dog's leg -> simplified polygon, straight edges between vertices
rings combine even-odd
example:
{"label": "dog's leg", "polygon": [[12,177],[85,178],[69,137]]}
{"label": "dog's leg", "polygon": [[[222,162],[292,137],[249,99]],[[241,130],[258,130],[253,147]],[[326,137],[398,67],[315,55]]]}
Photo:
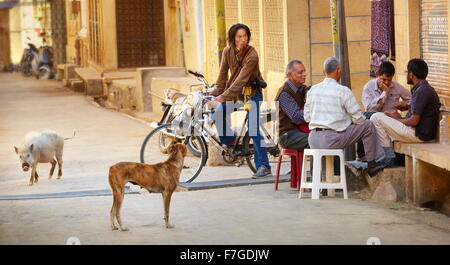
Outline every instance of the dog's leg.
{"label": "dog's leg", "polygon": [[164,190],[162,193],[164,206],[164,213],[165,227],[169,229],[175,227],[169,224],[169,214],[170,202],[173,191]]}
{"label": "dog's leg", "polygon": [[56,161],[55,159],[54,159],[50,162],[52,166],[51,167],[51,168],[48,179],[51,179],[54,172],[55,167],[57,162]]}
{"label": "dog's leg", "polygon": [[115,168],[111,167],[109,171],[109,175],[108,178],[109,182],[112,192],[113,198],[113,202],[112,207],[110,213],[110,221],[111,229],[114,230],[118,230],[118,228],[115,224],[116,211],[117,207],[118,197],[118,192],[117,187],[118,185],[115,172]]}
{"label": "dog's leg", "polygon": [[119,191],[117,198],[118,199],[116,205],[116,218],[118,222],[119,226],[122,232],[123,231],[128,231],[129,229],[122,225],[122,219],[121,221],[120,211],[121,207],[124,197],[124,196],[123,185]]}
{"label": "dog's leg", "polygon": [[110,219],[111,229],[114,230],[118,230],[118,228],[115,224],[115,212],[117,204],[117,194],[113,189],[113,204],[110,213]]}

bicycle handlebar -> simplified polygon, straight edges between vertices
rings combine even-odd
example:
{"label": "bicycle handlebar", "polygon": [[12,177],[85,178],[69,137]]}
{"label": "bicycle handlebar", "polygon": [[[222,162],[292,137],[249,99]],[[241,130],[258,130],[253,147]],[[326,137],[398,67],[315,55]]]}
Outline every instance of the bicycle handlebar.
{"label": "bicycle handlebar", "polygon": [[194,72],[190,70],[188,70],[188,74],[189,73],[195,76],[200,78],[204,78],[205,77],[201,74],[197,72]]}
{"label": "bicycle handlebar", "polygon": [[208,99],[209,100],[215,98],[215,96],[203,96],[204,99]]}

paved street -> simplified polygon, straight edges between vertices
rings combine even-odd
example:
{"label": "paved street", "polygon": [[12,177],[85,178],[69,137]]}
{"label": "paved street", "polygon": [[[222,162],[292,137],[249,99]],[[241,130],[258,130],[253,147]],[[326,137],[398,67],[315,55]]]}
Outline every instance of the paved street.
{"label": "paved street", "polygon": [[[53,80],[37,80],[33,78],[23,78],[18,74],[0,74],[0,81],[1,91],[0,104],[1,138],[0,143],[1,149],[0,158],[3,162],[0,167],[3,173],[1,178],[0,195],[38,193],[102,189],[109,189],[107,178],[108,170],[111,165],[121,161],[131,161],[138,162],[141,145],[145,137],[152,129],[148,123],[138,120],[117,112],[99,107],[95,102],[80,93],[76,93],[62,86],[60,82]],[[51,182],[46,178],[50,169],[50,164],[38,164],[38,171],[40,178],[38,184],[31,187],[27,186],[30,172],[21,172],[18,157],[14,151],[13,145],[19,146],[29,131],[42,131],[48,129],[53,130],[62,134],[66,137],[70,137],[76,129],[76,138],[65,141],[63,160],[63,175],[61,180],[56,180],[56,172]],[[230,166],[218,168],[206,168],[195,181],[250,177],[250,171],[245,165],[240,168]],[[150,156],[155,163],[164,160],[155,145]],[[220,176],[213,172],[221,172]]]}
{"label": "paved street", "polygon": [[[450,219],[442,214],[419,210],[411,206],[397,203],[377,203],[355,199],[345,200],[338,198],[320,200],[298,199],[295,191],[290,189],[288,183],[282,183],[279,191],[275,192],[271,184],[175,193],[171,204],[171,222],[176,228],[168,230],[164,228],[162,217],[162,200],[159,194],[131,194],[125,196],[122,218],[131,231],[127,232],[109,231],[109,212],[112,201],[112,196],[27,200],[0,200],[0,244],[65,244],[67,239],[72,236],[78,237],[82,244],[366,244],[367,239],[374,236],[380,238],[382,244],[450,244]],[[144,122],[98,106],[85,96],[62,87],[60,82],[53,80],[45,81],[32,78],[23,78],[18,74],[0,73],[0,183],[0,196],[108,189],[107,174],[109,166],[120,161],[138,161],[140,145],[151,127]],[[39,164],[40,178],[38,184],[27,186],[30,172],[22,172],[13,145],[19,145],[28,131],[54,130],[68,137],[76,130],[76,137],[65,142],[63,173],[61,180],[47,179],[50,165]],[[249,177],[249,169],[244,166],[239,168],[233,167],[207,168],[196,181]],[[133,185],[132,190],[140,190]],[[390,209],[392,205],[400,208]]]}

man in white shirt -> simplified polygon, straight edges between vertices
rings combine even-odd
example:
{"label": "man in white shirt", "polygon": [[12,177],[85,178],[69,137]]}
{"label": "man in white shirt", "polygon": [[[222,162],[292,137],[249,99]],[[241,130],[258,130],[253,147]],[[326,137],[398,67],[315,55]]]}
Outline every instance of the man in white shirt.
{"label": "man in white shirt", "polygon": [[385,166],[381,163],[376,163],[376,160],[382,157],[384,153],[374,125],[369,121],[365,119],[354,96],[349,88],[341,85],[338,82],[341,76],[341,71],[339,61],[333,57],[325,59],[324,66],[324,73],[326,77],[324,81],[311,87],[307,95],[304,112],[304,120],[309,123],[309,128],[312,130],[309,136],[309,144],[312,149],[342,149],[348,146],[354,145],[357,141],[362,140],[365,148],[368,165],[367,172],[372,177]]}
{"label": "man in white shirt", "polygon": [[397,111],[396,106],[401,98],[403,102],[409,103],[411,96],[411,92],[396,81],[393,78],[395,74],[395,68],[391,62],[382,62],[379,69],[377,78],[371,80],[364,85],[362,96],[362,102],[367,112],[390,112]]}

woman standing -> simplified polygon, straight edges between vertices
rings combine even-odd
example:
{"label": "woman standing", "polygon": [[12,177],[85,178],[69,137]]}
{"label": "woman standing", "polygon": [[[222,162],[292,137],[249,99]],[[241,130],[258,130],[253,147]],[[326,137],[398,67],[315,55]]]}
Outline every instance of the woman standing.
{"label": "woman standing", "polygon": [[[263,98],[260,88],[253,85],[255,78],[261,77],[258,54],[253,47],[249,45],[251,35],[250,30],[245,24],[236,24],[231,26],[228,32],[228,45],[223,51],[219,75],[216,85],[216,89],[209,94],[216,96],[215,101],[220,104],[216,111],[216,124],[218,131],[221,143],[228,146],[233,144],[236,138],[231,131],[230,115],[232,111],[226,112],[226,102],[231,102],[230,107],[234,105],[233,102],[244,99],[243,93],[244,89],[250,92],[249,98],[255,103],[251,109],[249,115],[248,125],[249,133],[253,140],[255,165],[258,171],[252,177],[262,177],[270,175],[271,171],[266,148],[261,145],[263,138],[260,133],[259,126],[259,122],[260,102]],[[231,73],[231,77],[227,77],[229,69]],[[220,115],[222,119],[217,119]]]}

